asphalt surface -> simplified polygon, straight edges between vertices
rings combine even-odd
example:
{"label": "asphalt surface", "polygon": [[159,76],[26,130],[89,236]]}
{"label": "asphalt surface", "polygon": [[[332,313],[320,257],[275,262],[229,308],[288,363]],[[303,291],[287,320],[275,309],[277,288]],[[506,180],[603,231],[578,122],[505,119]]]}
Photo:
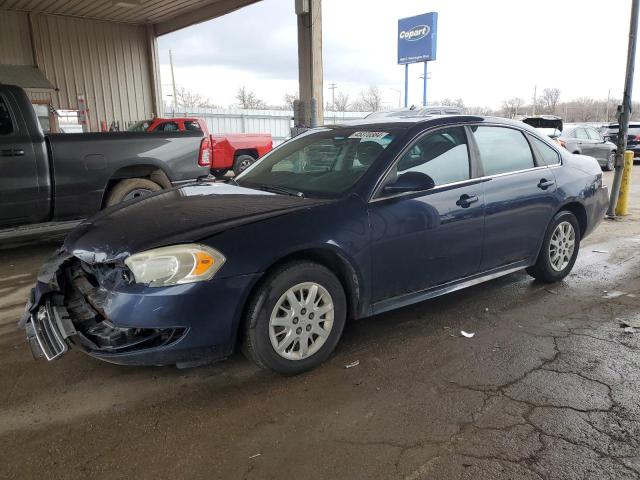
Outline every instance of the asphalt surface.
{"label": "asphalt surface", "polygon": [[[97,361],[75,351],[52,363],[33,361],[22,332],[15,326],[38,267],[55,246],[41,245],[0,252],[0,478],[26,478],[363,479],[640,479],[640,333],[625,333],[620,322],[640,318],[640,208],[633,206],[631,217],[605,223],[584,242],[574,272],[562,283],[550,286],[535,283],[523,272],[394,312],[349,323],[335,355],[317,371],[287,379],[258,369],[239,355],[219,364],[191,370],[119,367]],[[640,167],[635,166],[632,203],[640,206]],[[476,332],[473,338],[462,337],[459,331]]]}

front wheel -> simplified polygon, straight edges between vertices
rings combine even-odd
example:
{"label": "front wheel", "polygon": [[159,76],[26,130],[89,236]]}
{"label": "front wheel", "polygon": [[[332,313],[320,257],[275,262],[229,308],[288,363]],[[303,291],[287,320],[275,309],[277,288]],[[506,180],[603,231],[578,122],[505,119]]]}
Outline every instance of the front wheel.
{"label": "front wheel", "polygon": [[335,348],[341,336],[346,318],[346,297],[341,283],[331,271],[319,264],[307,261],[297,261],[285,265],[269,275],[254,294],[250,302],[245,321],[243,351],[247,357],[261,367],[270,369],[283,375],[294,375],[312,369],[326,360]]}
{"label": "front wheel", "polygon": [[554,217],[547,230],[535,265],[526,270],[535,279],[548,283],[558,282],[565,278],[571,271],[576,260],[580,246],[581,234],[578,222],[574,214],[568,211],[561,211]]}

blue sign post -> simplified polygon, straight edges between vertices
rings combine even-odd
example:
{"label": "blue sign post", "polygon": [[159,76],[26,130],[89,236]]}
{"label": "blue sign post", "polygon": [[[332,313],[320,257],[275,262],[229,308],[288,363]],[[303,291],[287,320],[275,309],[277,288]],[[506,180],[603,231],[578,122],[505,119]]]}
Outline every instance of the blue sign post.
{"label": "blue sign post", "polygon": [[399,19],[398,24],[398,64],[405,65],[405,107],[408,107],[408,65],[412,63],[417,63],[424,62],[424,71],[423,104],[426,105],[427,61],[432,61],[436,59],[437,34],[437,11],[407,18]]}

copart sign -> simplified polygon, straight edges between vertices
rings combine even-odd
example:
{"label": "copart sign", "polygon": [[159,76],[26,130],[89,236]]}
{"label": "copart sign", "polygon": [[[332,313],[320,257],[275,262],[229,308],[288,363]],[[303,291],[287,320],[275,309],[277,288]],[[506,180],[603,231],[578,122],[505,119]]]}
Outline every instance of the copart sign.
{"label": "copart sign", "polygon": [[435,60],[436,56],[437,24],[437,12],[433,12],[425,14],[398,20],[398,63],[402,64],[422,62]]}

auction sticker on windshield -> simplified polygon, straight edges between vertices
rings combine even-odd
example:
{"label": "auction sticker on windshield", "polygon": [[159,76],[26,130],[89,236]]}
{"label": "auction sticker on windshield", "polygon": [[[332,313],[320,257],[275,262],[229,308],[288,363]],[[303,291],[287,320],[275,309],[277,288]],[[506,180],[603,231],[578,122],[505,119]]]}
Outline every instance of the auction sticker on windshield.
{"label": "auction sticker on windshield", "polygon": [[388,132],[382,132],[362,131],[356,131],[347,138],[373,139],[379,139],[383,138],[389,134]]}

